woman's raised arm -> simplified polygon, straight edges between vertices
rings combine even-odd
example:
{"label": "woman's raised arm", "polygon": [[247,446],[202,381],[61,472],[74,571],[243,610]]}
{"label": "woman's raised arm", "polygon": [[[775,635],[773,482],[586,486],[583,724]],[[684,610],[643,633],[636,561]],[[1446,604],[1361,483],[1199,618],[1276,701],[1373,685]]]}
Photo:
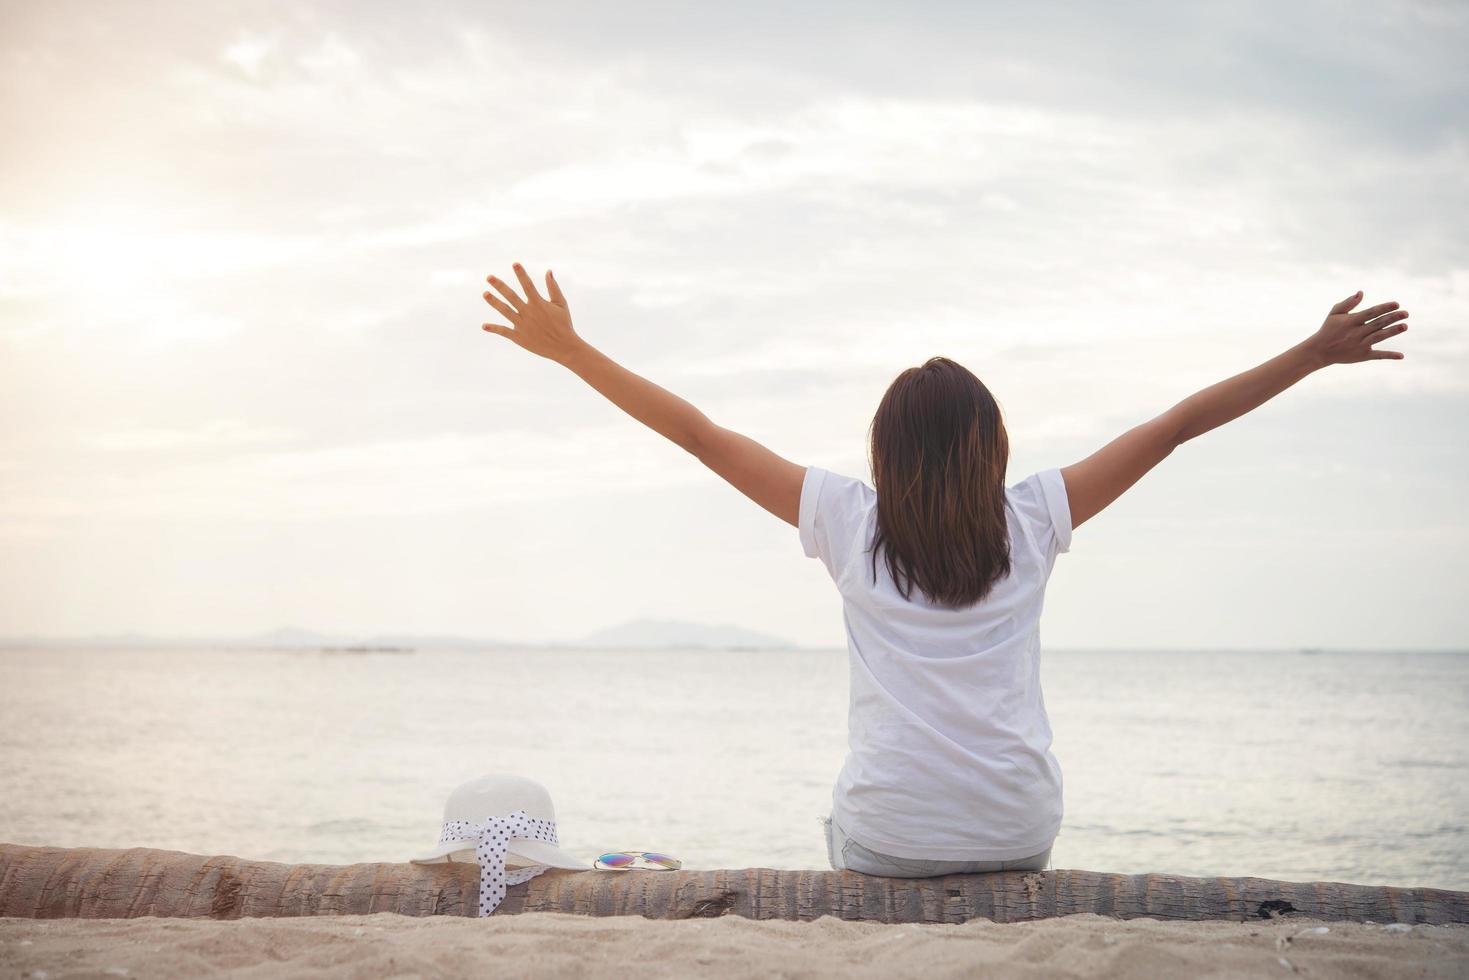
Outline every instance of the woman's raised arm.
{"label": "woman's raised arm", "polygon": [[511,326],[485,322],[482,329],[514,341],[518,346],[567,367],[629,415],[689,452],[738,490],[776,516],[796,527],[804,467],[782,458],[754,440],[716,425],[692,404],[624,367],[582,339],[573,328],[568,304],[551,271],[546,272],[547,299],[540,296],[521,264],[513,266],[526,297],[492,275],[486,278],[498,293],[484,292],[484,300],[511,322]]}
{"label": "woman's raised arm", "polygon": [[523,267],[517,262],[513,268],[525,293],[525,298],[493,274],[486,279],[500,295],[485,291],[482,297],[514,326],[486,323],[481,328],[511,340],[522,348],[567,367],[628,414],[691,453],[695,453],[701,435],[712,423],[696,407],[652,382],[624,368],[582,339],[574,330],[568,304],[550,269],[546,273],[546,287],[550,298],[542,298]]}
{"label": "woman's raised arm", "polygon": [[1360,291],[1335,305],[1315,334],[1286,351],[1252,369],[1197,392],[1154,419],[1133,428],[1082,461],[1061,469],[1070,503],[1072,526],[1077,527],[1105,508],[1182,443],[1249,412],[1314,371],[1329,365],[1376,359],[1402,359],[1402,353],[1374,349],[1374,345],[1407,329],[1407,311],[1399,310],[1397,302],[1389,302],[1352,314],[1362,295]]}

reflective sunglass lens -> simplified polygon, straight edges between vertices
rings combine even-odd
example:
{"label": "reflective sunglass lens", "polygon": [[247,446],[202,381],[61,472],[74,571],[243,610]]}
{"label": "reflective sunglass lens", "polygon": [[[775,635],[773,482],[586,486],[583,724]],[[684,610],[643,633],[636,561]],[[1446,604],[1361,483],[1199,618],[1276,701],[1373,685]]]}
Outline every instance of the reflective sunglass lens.
{"label": "reflective sunglass lens", "polygon": [[676,859],[665,855],[653,853],[647,853],[644,856],[647,861],[654,863],[672,867],[681,863]]}
{"label": "reflective sunglass lens", "polygon": [[600,856],[599,861],[601,864],[612,867],[620,867],[627,866],[633,863],[635,859],[632,855],[621,853],[608,853]]}

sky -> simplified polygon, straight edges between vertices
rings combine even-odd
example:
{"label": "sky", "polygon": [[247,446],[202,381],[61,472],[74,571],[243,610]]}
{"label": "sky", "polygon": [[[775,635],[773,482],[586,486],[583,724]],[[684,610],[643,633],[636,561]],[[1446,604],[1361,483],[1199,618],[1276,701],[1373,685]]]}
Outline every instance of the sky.
{"label": "sky", "polygon": [[1410,310],[1403,359],[1336,367],[1312,376],[1252,414],[1187,444],[1077,534],[1052,576],[1041,635],[1056,647],[1469,648],[1469,338],[1469,6],[1457,2],[989,3],[87,3],[1,1],[0,21],[0,635],[240,634],[290,625],[340,633],[428,632],[548,643],[639,617],[735,623],[811,645],[843,644],[840,596],[788,526],[614,407],[569,371],[482,331],[484,276],[555,270],[579,333],[596,347],[790,460],[871,480],[865,439],[878,399],[899,371],[938,353],[965,363],[997,394],[1012,438],[1011,480],[1075,461],[1191,393],[1302,341],[1348,293]]}

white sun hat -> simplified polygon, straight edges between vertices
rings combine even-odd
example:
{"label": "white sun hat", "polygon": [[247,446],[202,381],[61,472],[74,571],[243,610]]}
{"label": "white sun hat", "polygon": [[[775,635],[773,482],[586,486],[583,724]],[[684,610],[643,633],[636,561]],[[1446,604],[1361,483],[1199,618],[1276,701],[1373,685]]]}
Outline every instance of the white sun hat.
{"label": "white sun hat", "polygon": [[[577,858],[560,848],[554,809],[549,792],[538,782],[515,774],[491,773],[462,784],[451,793],[446,804],[440,842],[429,851],[411,859],[413,863],[467,862],[479,864],[481,873],[480,916],[489,915],[504,897],[506,885],[521,883],[549,869],[590,870],[593,862]],[[510,863],[529,866],[508,871]]]}

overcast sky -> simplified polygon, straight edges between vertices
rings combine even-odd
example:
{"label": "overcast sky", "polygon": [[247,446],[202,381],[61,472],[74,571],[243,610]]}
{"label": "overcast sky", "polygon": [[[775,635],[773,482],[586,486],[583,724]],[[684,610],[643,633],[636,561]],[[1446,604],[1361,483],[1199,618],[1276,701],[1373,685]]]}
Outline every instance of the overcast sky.
{"label": "overcast sky", "polygon": [[1053,576],[1042,634],[1053,647],[1469,647],[1469,338],[1469,6],[1458,2],[723,4],[537,3],[0,3],[0,634],[241,633],[287,625],[353,633],[423,631],[549,642],[640,616],[737,623],[807,644],[842,644],[840,601],[819,562],[803,557],[795,529],[771,516],[562,369],[484,331],[483,276],[555,268],[580,334],[615,358],[794,461],[870,479],[864,438],[879,397],[897,372],[937,353],[962,361],[997,393],[1012,435],[1011,480],[1077,459],[1192,392],[1294,345],[1355,289],[1411,311],[1403,359],[1340,367],[1312,377],[1249,417],[1188,444],[1076,536]]}

